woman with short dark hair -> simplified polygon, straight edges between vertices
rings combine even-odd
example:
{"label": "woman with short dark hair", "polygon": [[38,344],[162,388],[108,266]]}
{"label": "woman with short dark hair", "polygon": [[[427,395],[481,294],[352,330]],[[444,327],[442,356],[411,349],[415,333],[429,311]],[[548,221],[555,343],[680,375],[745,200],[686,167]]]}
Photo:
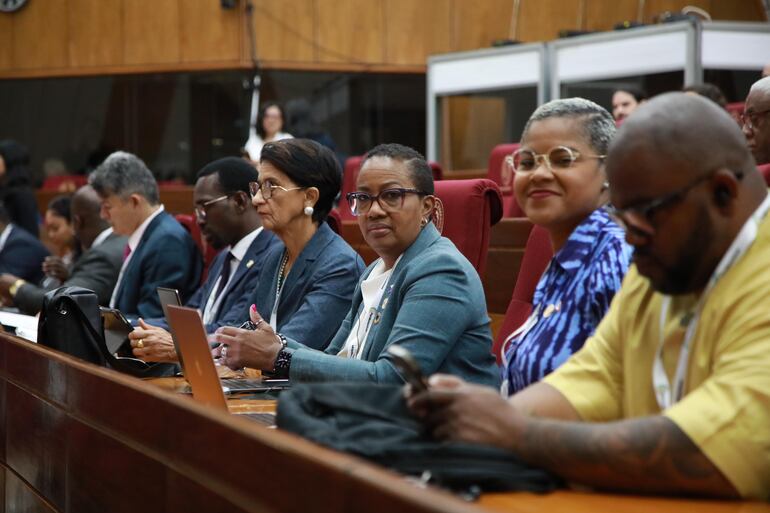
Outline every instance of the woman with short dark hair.
{"label": "woman with short dark hair", "polygon": [[[385,144],[372,149],[365,158],[357,179],[357,190],[346,197],[365,240],[380,258],[369,266],[348,305],[349,312],[327,349],[318,351],[317,332],[307,330],[292,334],[265,321],[271,317],[257,303],[251,312],[251,320],[257,325],[254,331],[231,328],[221,328],[214,337],[223,344],[219,352],[223,362],[231,368],[254,367],[290,377],[291,381],[364,381],[384,383],[403,383],[403,377],[394,365],[388,347],[399,346],[408,350],[424,373],[445,372],[481,384],[498,386],[499,373],[492,355],[490,330],[483,288],[477,271],[449,240],[441,236],[432,221],[435,202],[432,173],[424,157],[413,149],[396,144]],[[263,152],[262,181],[268,180],[270,171]],[[260,205],[266,224],[270,218]]]}

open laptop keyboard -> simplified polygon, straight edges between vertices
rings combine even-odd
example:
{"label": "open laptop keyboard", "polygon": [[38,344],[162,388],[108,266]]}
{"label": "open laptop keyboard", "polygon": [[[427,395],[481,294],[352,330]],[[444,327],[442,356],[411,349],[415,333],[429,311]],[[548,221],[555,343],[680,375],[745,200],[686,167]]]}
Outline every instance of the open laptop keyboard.
{"label": "open laptop keyboard", "polygon": [[268,427],[275,427],[275,413],[237,413],[237,415],[247,418],[260,424],[264,425]]}

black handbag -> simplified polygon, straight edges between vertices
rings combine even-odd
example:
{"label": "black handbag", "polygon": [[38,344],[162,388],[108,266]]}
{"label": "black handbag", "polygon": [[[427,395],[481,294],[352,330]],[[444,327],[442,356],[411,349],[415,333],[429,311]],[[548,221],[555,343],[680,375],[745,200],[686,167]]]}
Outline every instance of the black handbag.
{"label": "black handbag", "polygon": [[154,377],[174,375],[178,366],[168,363],[147,363],[137,359],[114,354],[108,350],[104,335],[104,330],[97,295],[92,291],[81,287],[71,286],[63,286],[48,292],[44,297],[39,319],[37,340],[39,344],[55,349],[97,365],[110,367],[116,370],[139,377]]}
{"label": "black handbag", "polygon": [[523,491],[548,492],[562,485],[561,480],[541,469],[532,467],[521,461],[513,453],[495,447],[464,443],[438,441],[432,438],[420,421],[413,416],[406,406],[401,386],[352,383],[316,383],[295,386],[281,395],[278,402],[276,421],[277,426],[334,449],[355,454],[407,475],[420,477],[423,481],[435,484],[469,496],[474,496],[481,492]]}

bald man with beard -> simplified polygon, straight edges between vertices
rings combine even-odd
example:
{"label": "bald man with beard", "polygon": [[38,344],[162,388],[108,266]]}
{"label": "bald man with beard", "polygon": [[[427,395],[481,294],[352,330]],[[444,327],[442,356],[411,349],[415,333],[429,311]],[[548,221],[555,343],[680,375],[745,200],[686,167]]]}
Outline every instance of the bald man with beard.
{"label": "bald man with beard", "polygon": [[766,499],[770,491],[770,311],[766,306],[770,275],[766,270],[770,257],[770,199],[740,131],[728,114],[709,100],[679,93],[658,96],[639,109],[621,128],[611,146],[606,163],[613,212],[626,229],[627,241],[635,247],[634,262],[608,313],[583,348],[554,373],[506,400],[491,390],[467,384],[451,376],[432,376],[428,392],[409,397],[409,404],[439,438],[487,444],[511,450],[528,463],[544,468],[574,483],[614,491]]}
{"label": "bald man with beard", "polygon": [[765,164],[770,163],[770,76],[761,79],[753,84],[746,99],[744,112],[741,116],[742,129],[750,149],[753,154],[757,164]]}

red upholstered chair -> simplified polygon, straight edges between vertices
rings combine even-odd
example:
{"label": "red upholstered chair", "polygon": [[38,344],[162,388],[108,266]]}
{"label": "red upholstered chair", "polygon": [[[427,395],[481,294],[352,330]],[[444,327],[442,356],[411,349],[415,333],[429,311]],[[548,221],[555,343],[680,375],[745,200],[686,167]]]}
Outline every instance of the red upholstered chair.
{"label": "red upholstered chair", "polygon": [[438,162],[432,161],[429,164],[431,168],[433,175],[434,182],[439,181],[443,179],[443,170],[441,166]]}
{"label": "red upholstered chair", "polygon": [[767,164],[759,165],[758,164],[757,168],[763,176],[767,185],[770,187],[770,163]]}
{"label": "red upholstered chair", "polygon": [[435,194],[441,199],[444,208],[443,235],[450,239],[474,266],[481,277],[484,273],[489,243],[490,227],[498,222],[502,216],[502,198],[497,184],[487,179],[473,179],[471,180],[443,180],[435,183]]}
{"label": "red upholstered chair", "polygon": [[[341,234],[341,229],[342,221],[340,213],[338,209],[332,209],[327,217],[326,221],[330,228],[337,234]],[[347,204],[347,199],[341,199],[341,203],[343,201]]]}
{"label": "red upholstered chair", "polygon": [[363,157],[361,156],[354,156],[347,159],[345,163],[339,206],[339,213],[342,220],[352,220],[355,218],[351,212],[346,197],[347,193],[355,190],[356,181]]}
{"label": "red upholstered chair", "polygon": [[83,185],[87,184],[88,177],[84,175],[61,175],[59,176],[54,176],[46,178],[42,184],[41,189],[46,190],[53,190],[61,192],[73,192]]}
{"label": "red upholstered chair", "polygon": [[200,228],[195,219],[195,216],[186,214],[178,214],[174,216],[178,222],[189,232],[204,258],[204,266],[201,278],[201,283],[203,283],[206,279],[209,267],[211,263],[218,253],[218,251],[212,247],[208,245],[202,235]]}
{"label": "red upholstered chair", "polygon": [[534,225],[529,236],[511,300],[508,306],[503,323],[493,344],[493,353],[501,364],[501,346],[508,336],[526,321],[532,310],[534,293],[538,282],[553,255],[553,251],[548,233],[544,228]]}
{"label": "red upholstered chair", "polygon": [[730,115],[738,122],[740,123],[740,116],[743,114],[745,106],[745,102],[733,102],[735,103],[730,103],[725,106],[725,108]]}
{"label": "red upholstered chair", "polygon": [[503,217],[525,217],[524,213],[517,203],[513,194],[512,184],[513,182],[513,169],[507,170],[504,168],[508,165],[504,159],[521,146],[517,143],[510,144],[501,144],[494,147],[489,157],[487,178],[497,183],[500,188],[503,199]]}

